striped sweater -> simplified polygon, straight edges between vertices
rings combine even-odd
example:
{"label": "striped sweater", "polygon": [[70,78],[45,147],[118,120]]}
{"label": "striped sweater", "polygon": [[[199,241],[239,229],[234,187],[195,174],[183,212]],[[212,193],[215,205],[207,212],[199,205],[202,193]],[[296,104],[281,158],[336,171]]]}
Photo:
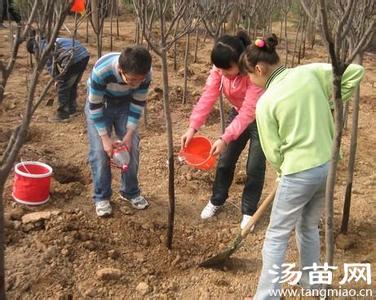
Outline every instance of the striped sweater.
{"label": "striped sweater", "polygon": [[105,100],[109,105],[113,101],[129,102],[130,103],[127,123],[126,128],[136,128],[141,117],[145,106],[149,87],[151,80],[151,70],[146,76],[144,81],[136,88],[131,88],[125,84],[118,70],[118,61],[120,53],[111,52],[101,57],[96,63],[87,82],[88,90],[89,112],[89,116],[93,121],[98,131],[99,135],[104,135],[108,133],[105,125],[103,112]]}

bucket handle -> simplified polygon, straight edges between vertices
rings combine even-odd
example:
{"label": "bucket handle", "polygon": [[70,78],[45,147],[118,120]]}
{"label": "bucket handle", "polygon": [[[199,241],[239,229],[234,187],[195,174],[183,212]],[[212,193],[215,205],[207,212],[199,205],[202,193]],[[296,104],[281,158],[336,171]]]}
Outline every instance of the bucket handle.
{"label": "bucket handle", "polygon": [[21,163],[24,168],[27,172],[27,173],[31,174],[31,172],[29,171],[24,163],[24,162],[21,157]]}

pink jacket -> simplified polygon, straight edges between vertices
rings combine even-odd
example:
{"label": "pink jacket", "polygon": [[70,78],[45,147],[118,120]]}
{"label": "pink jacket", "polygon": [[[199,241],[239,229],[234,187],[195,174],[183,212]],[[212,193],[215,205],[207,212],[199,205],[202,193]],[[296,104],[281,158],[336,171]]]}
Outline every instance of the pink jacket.
{"label": "pink jacket", "polygon": [[226,78],[219,69],[213,66],[207,79],[203,93],[193,110],[190,117],[190,127],[198,130],[205,122],[219,96],[221,88],[223,89],[223,93],[237,111],[238,115],[233,120],[226,128],[222,138],[227,144],[232,141],[237,139],[243,132],[255,119],[256,104],[259,98],[263,94],[263,89],[258,87],[251,83],[248,75],[239,75],[232,79]]}

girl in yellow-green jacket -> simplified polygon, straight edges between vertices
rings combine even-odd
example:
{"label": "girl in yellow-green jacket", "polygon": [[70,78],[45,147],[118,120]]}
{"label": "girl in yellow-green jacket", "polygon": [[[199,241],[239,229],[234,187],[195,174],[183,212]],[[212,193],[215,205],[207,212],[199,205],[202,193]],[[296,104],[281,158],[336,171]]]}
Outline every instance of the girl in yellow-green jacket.
{"label": "girl in yellow-green jacket", "polygon": [[[331,64],[316,63],[304,65],[289,69],[280,64],[279,57],[275,50],[278,40],[274,34],[257,40],[246,50],[241,59],[242,66],[248,71],[252,82],[264,88],[265,92],[259,99],[256,109],[256,118],[261,144],[266,157],[280,177],[277,193],[274,200],[270,222],[266,234],[263,249],[263,266],[256,294],[254,299],[279,299],[278,293],[285,268],[283,264],[289,238],[294,228],[300,257],[300,269],[294,279],[306,288],[317,288],[309,278],[309,273],[315,263],[320,265],[320,245],[318,225],[324,204],[325,187],[331,153],[331,147],[334,134],[334,124],[329,102],[331,98],[333,77]],[[342,99],[347,100],[364,75],[364,67],[352,64],[347,67],[342,79]]]}

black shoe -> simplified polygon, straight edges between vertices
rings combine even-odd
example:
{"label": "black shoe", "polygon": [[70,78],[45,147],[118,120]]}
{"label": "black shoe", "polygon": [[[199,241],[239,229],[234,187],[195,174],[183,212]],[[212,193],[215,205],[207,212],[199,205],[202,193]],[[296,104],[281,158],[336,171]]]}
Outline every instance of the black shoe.
{"label": "black shoe", "polygon": [[57,122],[64,123],[69,122],[69,114],[63,114],[58,112],[58,113],[55,114],[51,119],[52,122]]}
{"label": "black shoe", "polygon": [[73,117],[79,116],[80,112],[76,110],[72,111],[70,111],[69,116],[70,117],[72,118]]}

